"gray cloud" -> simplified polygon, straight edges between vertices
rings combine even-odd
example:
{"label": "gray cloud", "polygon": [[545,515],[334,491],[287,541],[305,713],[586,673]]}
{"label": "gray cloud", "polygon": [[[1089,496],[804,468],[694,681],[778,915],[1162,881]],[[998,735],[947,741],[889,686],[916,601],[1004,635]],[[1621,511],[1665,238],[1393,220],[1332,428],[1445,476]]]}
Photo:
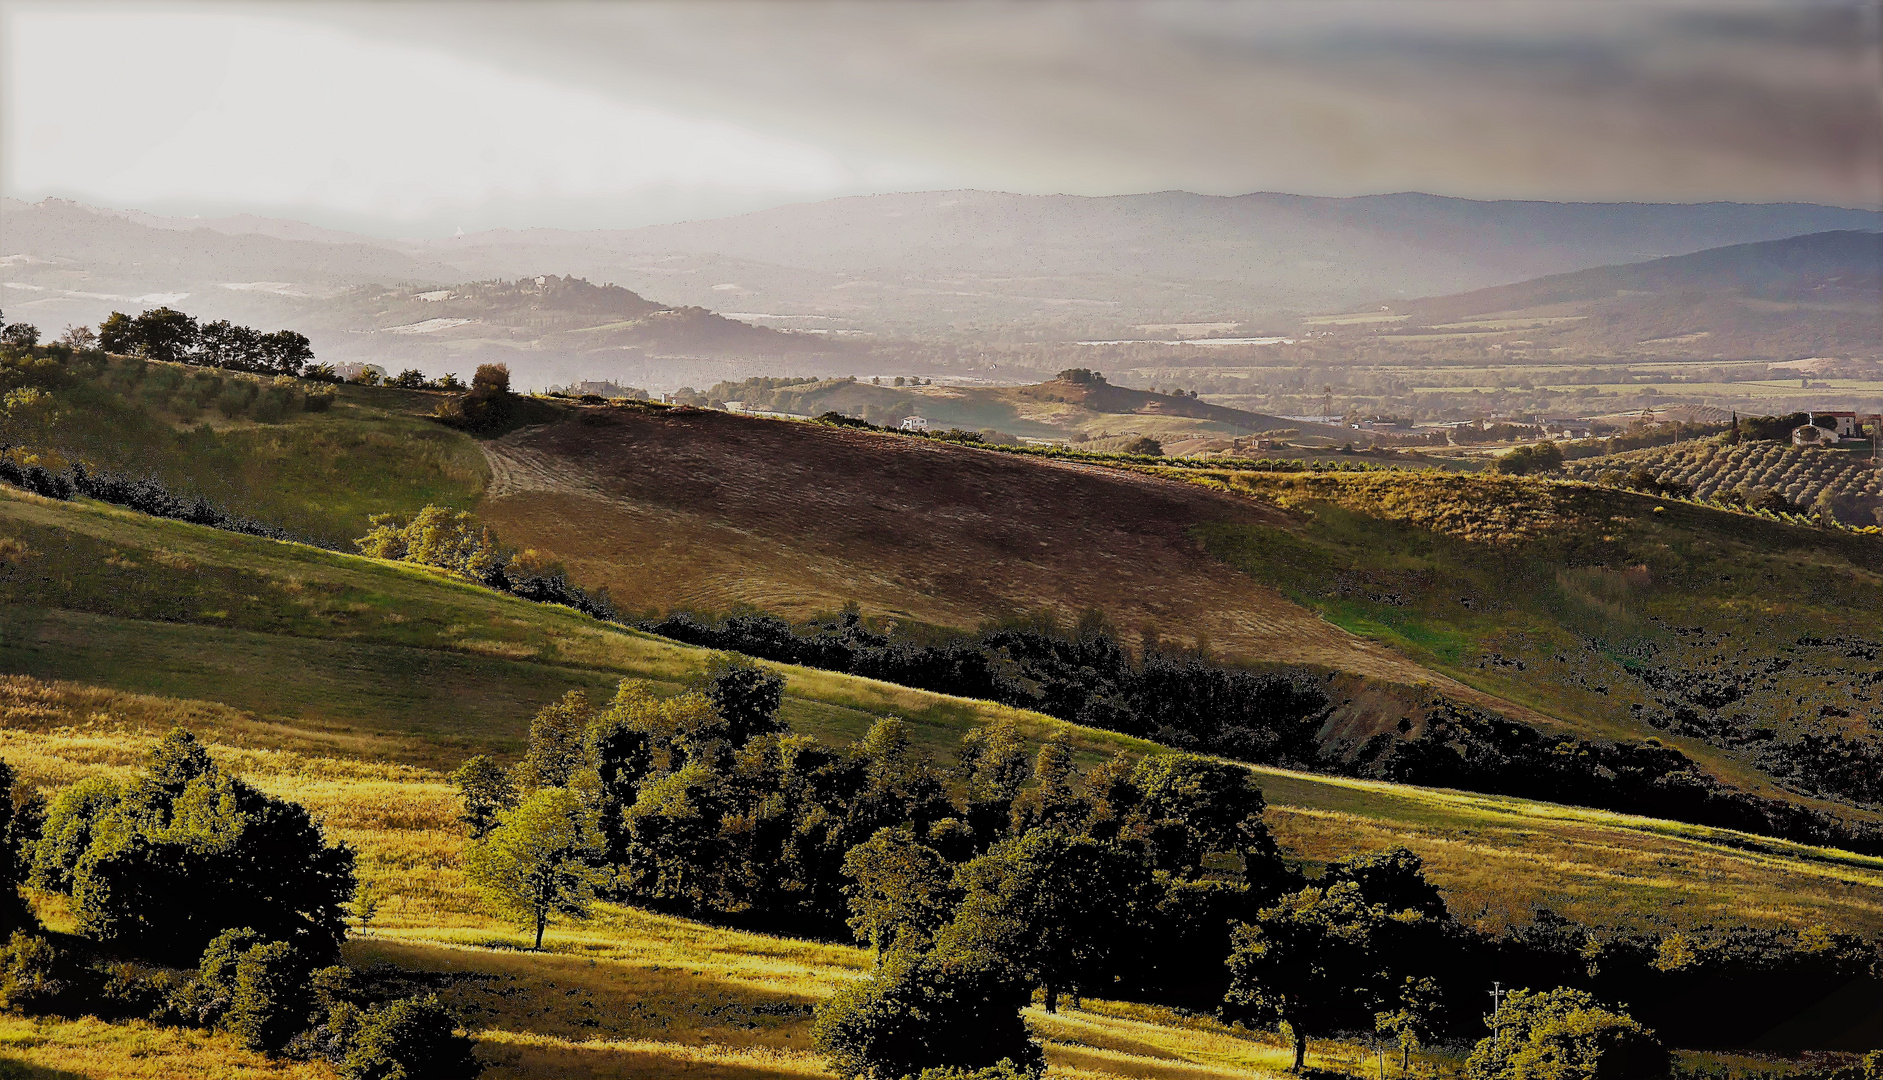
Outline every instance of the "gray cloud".
{"label": "gray cloud", "polygon": [[1862,4],[1620,4],[1569,2],[1063,3],[768,3],[414,6],[326,9],[324,16],[366,34],[415,35],[522,71],[723,117],[833,147],[862,166],[879,159],[915,162],[964,186],[1096,194],[1176,187],[1226,194],[1261,189],[1337,194],[1413,189],[1491,198],[1798,201],[1879,204],[1878,35],[1873,7]]}

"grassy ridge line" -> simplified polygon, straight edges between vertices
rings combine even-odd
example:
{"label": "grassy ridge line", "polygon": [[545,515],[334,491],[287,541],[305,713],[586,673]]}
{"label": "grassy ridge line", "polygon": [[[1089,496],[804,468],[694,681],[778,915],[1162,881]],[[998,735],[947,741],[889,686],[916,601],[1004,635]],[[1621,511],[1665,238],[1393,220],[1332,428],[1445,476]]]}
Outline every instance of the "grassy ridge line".
{"label": "grassy ridge line", "polygon": [[[527,603],[400,565],[127,514],[114,509],[11,496],[0,500],[0,522],[18,521],[9,511],[18,505],[88,528],[153,546],[117,552],[121,562],[179,549],[201,559],[195,574],[166,570],[195,586],[215,553],[259,574],[242,587],[264,588],[279,574],[297,574],[304,587],[329,579],[364,589],[410,591],[415,618],[381,624],[361,620],[340,640],[208,626],[93,616],[63,644],[71,670],[86,682],[149,690],[149,674],[111,657],[111,648],[163,634],[206,657],[241,641],[249,651],[221,670],[195,665],[163,688],[169,695],[239,701],[265,722],[293,727],[308,721],[268,700],[283,672],[308,679],[331,699],[351,697],[348,715],[315,715],[313,727],[331,736],[379,739],[377,754],[443,769],[475,747],[516,748],[525,734],[531,704],[518,687],[546,697],[561,688],[536,685],[546,677],[578,676],[599,693],[615,678],[640,675],[674,687],[704,666],[707,651],[596,623],[571,611]],[[1774,918],[1828,910],[1840,924],[1883,926],[1875,861],[1719,830],[1527,801],[1276,770],[1258,770],[1275,806],[1279,830],[1295,852],[1312,863],[1360,833],[1375,847],[1404,842],[1432,858],[1437,877],[1487,905],[1532,903],[1549,892],[1540,881],[1568,881],[1586,896],[1644,868],[1661,878],[1632,912],[1590,899],[1593,923],[1634,916],[1706,886],[1701,875],[1733,880],[1748,894],[1768,895]],[[1120,749],[1153,754],[1161,748],[1112,733],[1078,728],[1039,714],[822,671],[770,664],[788,679],[788,718],[802,731],[832,740],[855,738],[879,715],[898,714],[913,721],[930,753],[946,754],[966,727],[1004,717],[1016,719],[1037,739],[1052,731],[1071,731],[1088,761]],[[374,714],[387,699],[369,681],[328,680],[308,658],[319,649],[375,653],[388,679],[411,678],[414,661],[447,657],[486,681],[478,690],[509,695],[472,725],[451,714],[440,724],[389,723]],[[402,643],[428,604],[449,607],[445,615],[463,623],[495,616],[513,646],[557,649],[554,658],[489,655],[487,626],[470,648],[420,635],[421,644]],[[1776,897],[1783,880],[1807,877],[1863,894],[1840,898],[1810,888],[1791,898]],[[1515,875],[1505,882],[1481,880],[1487,858]],[[1681,866],[1705,864],[1689,881]]]}
{"label": "grassy ridge line", "polygon": [[[416,566],[149,517],[99,503],[56,501],[0,487],[0,526],[23,550],[4,555],[0,651],[22,673],[74,678],[145,692],[232,702],[265,714],[270,698],[301,704],[313,719],[400,731],[375,716],[396,684],[429,674],[432,683],[399,712],[412,725],[420,708],[447,702],[473,722],[448,731],[426,723],[407,731],[516,745],[535,707],[572,685],[604,690],[621,677],[642,678],[676,688],[704,669],[709,651],[606,623],[559,606],[532,603]],[[786,717],[816,733],[846,739],[860,735],[876,717],[893,713],[909,720],[932,747],[948,744],[968,725],[1009,717],[1038,734],[1067,726],[1042,714],[814,669],[772,664],[788,679]],[[494,691],[537,680],[551,685],[486,708],[454,692],[452,678]],[[1078,737],[1089,754],[1150,749],[1150,743],[1092,730]],[[357,701],[332,693],[355,690]]]}

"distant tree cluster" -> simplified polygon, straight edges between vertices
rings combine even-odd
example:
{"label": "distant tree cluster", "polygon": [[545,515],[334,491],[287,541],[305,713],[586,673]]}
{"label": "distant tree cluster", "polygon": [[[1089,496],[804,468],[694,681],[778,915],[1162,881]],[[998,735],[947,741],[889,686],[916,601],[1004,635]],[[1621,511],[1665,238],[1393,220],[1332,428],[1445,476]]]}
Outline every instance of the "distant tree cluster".
{"label": "distant tree cluster", "polygon": [[570,583],[560,564],[543,564],[519,555],[503,545],[488,527],[479,526],[470,514],[428,504],[407,521],[396,515],[372,515],[370,533],[353,541],[361,554],[437,568],[534,602],[562,604],[601,620],[615,621],[618,617],[605,588],[592,592]]}
{"label": "distant tree cluster", "polygon": [[[1883,829],[1789,801],[1765,797],[1727,787],[1681,751],[1656,740],[1601,742],[1545,733],[1463,703],[1441,698],[1430,708],[1416,738],[1380,733],[1334,769],[1405,783],[1488,792],[1607,809],[1709,825],[1883,855]],[[1855,758],[1844,752],[1843,759],[1858,769],[1877,758]],[[1819,744],[1827,755],[1839,752],[1834,743]]]}
{"label": "distant tree cluster", "polygon": [[1563,466],[1563,455],[1559,446],[1550,440],[1538,443],[1519,446],[1497,457],[1492,464],[1494,471],[1508,475],[1524,475],[1541,472],[1555,472]]}
{"label": "distant tree cluster", "polygon": [[1098,621],[1067,633],[1051,628],[993,628],[966,639],[939,645],[910,644],[871,630],[853,613],[799,628],[771,615],[738,615],[711,626],[677,612],[640,628],[692,644],[879,679],[938,692],[980,698],[1040,711],[1065,720],[1153,739],[1183,749],[1224,754],[1249,761],[1310,765],[1318,756],[1313,739],[1328,700],[1315,681],[1304,675],[1255,674],[1212,663],[1200,657],[1146,650],[1137,659]]}
{"label": "distant tree cluster", "polygon": [[436,418],[447,425],[478,434],[493,434],[509,426],[518,409],[517,397],[510,389],[510,371],[505,364],[485,364],[478,367],[468,392],[460,398],[439,404],[435,413]]}
{"label": "distant tree cluster", "polygon": [[[251,1051],[333,1063],[347,1080],[466,1080],[482,1071],[456,1021],[433,997],[374,1003],[353,971],[337,962],[345,928],[342,911],[355,892],[354,853],[344,845],[330,845],[302,806],[265,795],[219,768],[194,736],[177,729],[163,739],[129,781],[89,778],[63,790],[50,806],[15,789],[13,772],[0,762],[0,926],[12,935],[0,951],[0,1006],[27,1013],[126,1019],[226,1030]],[[18,890],[22,884],[67,896],[78,936],[64,947],[42,934]]]}
{"label": "distant tree cluster", "polygon": [[293,330],[265,333],[223,320],[199,324],[194,317],[168,307],[159,307],[134,317],[115,311],[100,325],[97,337],[98,346],[108,352],[138,356],[148,360],[186,363],[251,373],[296,376],[314,359],[308,338]]}

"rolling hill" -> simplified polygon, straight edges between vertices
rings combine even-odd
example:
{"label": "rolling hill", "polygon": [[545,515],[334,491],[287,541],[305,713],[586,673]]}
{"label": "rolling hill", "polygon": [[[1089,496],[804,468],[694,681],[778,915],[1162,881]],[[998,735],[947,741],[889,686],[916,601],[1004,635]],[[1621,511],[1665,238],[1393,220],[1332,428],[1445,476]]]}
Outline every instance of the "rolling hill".
{"label": "rolling hill", "polygon": [[[681,409],[543,403],[554,421],[484,442],[442,427],[413,455],[436,394],[347,386],[333,408],[269,424],[238,415],[182,418],[163,366],[116,363],[51,391],[91,407],[54,418],[51,443],[94,437],[107,422],[129,431],[124,451],[249,513],[293,511],[308,532],[343,538],[369,507],[408,513],[429,501],[477,507],[569,563],[650,591],[708,583],[727,607],[818,595],[859,599],[868,615],[959,626],[1021,606],[1147,611],[1171,635],[1222,625],[1220,607],[1249,625],[1211,640],[1219,655],[1269,664],[1315,652],[1353,699],[1328,734],[1335,739],[1392,728],[1392,684],[1410,679],[1544,723],[1621,736],[1652,728],[1622,705],[1686,690],[1658,680],[1726,635],[1806,659],[1748,689],[1760,708],[1818,685],[1831,655],[1852,685],[1833,688],[1858,721],[1875,697],[1857,633],[1876,602],[1877,539],[1765,522],[1593,487],[1414,473],[1274,474],[1136,469],[1052,462],[893,435]],[[0,488],[0,754],[28,784],[53,792],[92,776],[122,777],[172,724],[196,730],[222,767],[316,812],[330,836],[355,846],[376,913],[357,922],[345,958],[380,984],[439,994],[464,1018],[495,1078],[642,1075],[758,1080],[828,1075],[809,1045],[810,1008],[871,965],[865,951],[605,903],[586,925],[556,924],[541,952],[481,903],[459,867],[465,841],[448,772],[474,752],[515,758],[535,709],[567,689],[598,698],[629,676],[671,693],[705,670],[706,651],[489,590],[437,571]],[[1484,929],[1525,923],[1542,907],[1613,933],[1733,924],[1883,931],[1883,859],[1673,821],[1417,785],[1254,767],[1282,853],[1311,871],[1351,852],[1408,845],[1461,918]],[[1026,1010],[1057,1077],[1275,1077],[1286,1060],[1280,1038],[1169,1010],[1091,998],[1056,1015]],[[1083,764],[1160,747],[1012,708],[808,668],[770,665],[787,679],[782,714],[795,731],[839,744],[888,714],[909,720],[921,751],[945,760],[971,726],[1012,718],[1032,743],[1063,731]],[[324,1066],[270,1061],[242,1050],[229,1035],[128,1022],[0,1017],[0,1060],[36,1076],[325,1076]],[[1775,1004],[1760,1045],[1868,1046],[1863,984]],[[1321,1065],[1349,1069],[1363,1042],[1317,1041]],[[1734,750],[1706,761],[1755,784]],[[1668,730],[1668,742],[1705,752],[1707,734]],[[41,896],[52,930],[71,929],[70,912]],[[1576,664],[1553,667],[1549,649],[1576,649]],[[1436,1047],[1424,1064],[1456,1066],[1454,1051]],[[1802,632],[1845,635],[1806,645]]]}
{"label": "rolling hill", "polygon": [[[832,426],[645,405],[543,404],[548,422],[482,441],[426,421],[441,394],[348,386],[333,409],[276,423],[174,412],[191,401],[175,365],[109,363],[99,375],[53,392],[86,407],[60,412],[45,437],[103,465],[152,471],[171,485],[337,545],[363,533],[371,513],[411,514],[428,502],[474,510],[504,538],[634,612],[763,610],[798,619],[855,605],[876,624],[944,637],[1003,620],[1049,617],[1064,626],[1095,609],[1128,640],[1160,637],[1240,665],[1303,665],[1335,676],[1337,709],[1321,740],[1331,752],[1355,754],[1375,734],[1416,732],[1434,693],[1547,729],[1588,737],[1667,740],[1738,788],[1866,818],[1879,799],[1856,779],[1879,753],[1866,727],[1878,709],[1865,642],[1883,539],[1772,522],[1595,486],[1420,472],[1280,473],[1107,467]],[[184,639],[150,628],[143,644],[160,667],[185,664]],[[1853,650],[1836,679],[1824,673],[1833,653]],[[230,619],[241,601],[210,604]],[[133,603],[135,574],[119,590]]]}
{"label": "rolling hill", "polygon": [[1350,440],[1353,432],[1340,427],[1290,420],[1206,402],[1193,397],[1117,386],[1098,376],[1077,382],[1058,377],[1038,384],[1014,386],[943,385],[881,385],[879,381],[762,378],[716,384],[705,393],[710,400],[738,401],[745,411],[768,411],[808,417],[835,411],[892,427],[913,413],[927,419],[933,427],[988,431],[1034,438],[1082,442],[1110,437],[1147,436],[1165,441],[1286,431],[1316,443]]}

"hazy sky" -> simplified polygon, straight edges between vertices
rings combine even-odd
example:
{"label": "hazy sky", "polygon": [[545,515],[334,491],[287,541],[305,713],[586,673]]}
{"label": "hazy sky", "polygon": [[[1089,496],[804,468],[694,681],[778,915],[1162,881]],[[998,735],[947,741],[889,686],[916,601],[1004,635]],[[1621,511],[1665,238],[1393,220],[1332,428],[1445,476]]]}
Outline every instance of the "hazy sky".
{"label": "hazy sky", "polygon": [[1667,3],[1534,0],[1107,3],[1091,2],[637,3],[109,4],[0,1],[0,189],[21,199],[52,195],[168,213],[253,212],[396,236],[504,226],[616,227],[715,215],[846,194],[956,187],[1101,195],[1178,188],[1220,194],[1267,190],[1339,195],[1412,190],[1476,197],[1661,201],[1738,200],[1883,205],[1877,9],[1873,3]]}

